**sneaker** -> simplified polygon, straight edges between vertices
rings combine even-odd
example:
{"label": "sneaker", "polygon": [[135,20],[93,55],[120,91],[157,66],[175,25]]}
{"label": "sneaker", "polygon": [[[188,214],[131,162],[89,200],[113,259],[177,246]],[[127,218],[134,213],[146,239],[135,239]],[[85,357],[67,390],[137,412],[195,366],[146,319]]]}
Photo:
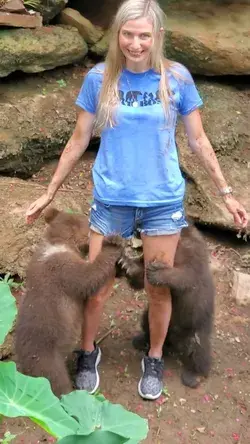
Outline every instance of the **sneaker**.
{"label": "sneaker", "polygon": [[154,400],[160,397],[163,389],[163,377],[164,363],[163,359],[157,358],[153,358],[148,356],[144,356],[141,364],[143,373],[138,385],[138,391],[141,397],[145,399]]}
{"label": "sneaker", "polygon": [[89,352],[82,350],[78,351],[76,378],[75,382],[77,390],[85,390],[92,394],[96,391],[99,385],[100,379],[97,367],[101,359],[101,351],[99,347],[96,347],[94,351]]}

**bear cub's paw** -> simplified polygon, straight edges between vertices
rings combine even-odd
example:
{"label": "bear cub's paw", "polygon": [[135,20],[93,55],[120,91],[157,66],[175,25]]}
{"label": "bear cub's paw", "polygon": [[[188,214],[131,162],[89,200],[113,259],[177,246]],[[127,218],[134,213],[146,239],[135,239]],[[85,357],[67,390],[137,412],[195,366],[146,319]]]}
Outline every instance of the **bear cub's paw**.
{"label": "bear cub's paw", "polygon": [[153,262],[149,262],[146,268],[146,275],[148,282],[152,285],[159,286],[164,284],[162,281],[163,275],[169,268],[167,264],[159,261],[151,261]]}

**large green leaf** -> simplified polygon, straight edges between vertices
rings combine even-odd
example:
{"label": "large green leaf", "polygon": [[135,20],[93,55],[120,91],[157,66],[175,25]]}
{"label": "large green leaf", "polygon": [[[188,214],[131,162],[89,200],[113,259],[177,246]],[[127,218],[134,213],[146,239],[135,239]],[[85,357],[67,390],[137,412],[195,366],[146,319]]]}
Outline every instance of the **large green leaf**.
{"label": "large green leaf", "polygon": [[111,432],[107,432],[98,430],[94,432],[87,436],[80,435],[76,436],[77,435],[68,436],[59,441],[58,444],[123,444],[129,441],[128,440],[128,439],[120,436]]}
{"label": "large green leaf", "polygon": [[17,311],[16,303],[15,299],[11,293],[10,289],[8,284],[0,281],[0,304],[1,308],[0,313],[0,345],[4,342],[5,337],[10,330],[13,324]]}
{"label": "large green leaf", "polygon": [[148,424],[146,420],[135,414],[124,409],[121,405],[113,404],[106,400],[100,399],[94,396],[89,397],[88,393],[84,391],[75,391],[62,397],[61,402],[67,413],[77,419],[81,426],[77,434],[87,435],[96,430],[108,431],[129,439],[128,443],[136,443],[146,438],[148,431]]}
{"label": "large green leaf", "polygon": [[16,366],[14,362],[2,363],[0,365],[0,414],[9,417],[13,417],[26,416],[39,425],[49,433],[59,438],[69,435],[76,434],[79,426],[76,420],[69,416],[67,414],[61,405],[59,399],[52,393],[49,381],[43,377],[36,378],[23,375],[16,370]]}

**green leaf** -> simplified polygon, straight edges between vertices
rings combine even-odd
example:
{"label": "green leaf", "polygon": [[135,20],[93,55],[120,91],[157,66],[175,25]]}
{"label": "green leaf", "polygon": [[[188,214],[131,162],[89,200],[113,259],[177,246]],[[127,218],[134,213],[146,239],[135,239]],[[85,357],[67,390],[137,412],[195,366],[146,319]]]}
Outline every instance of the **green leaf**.
{"label": "green leaf", "polygon": [[106,400],[100,399],[84,391],[75,391],[67,395],[62,396],[61,403],[67,413],[77,419],[81,426],[77,434],[88,435],[97,429],[104,431],[112,432],[126,438],[130,438],[129,443],[139,442],[145,438],[146,438],[148,431],[148,425],[146,420],[135,414],[124,409],[121,405],[113,404]]}
{"label": "green leaf", "polygon": [[16,370],[16,364],[13,362],[1,363],[0,364],[0,414],[11,418],[22,416],[28,417],[33,421],[39,425],[50,434],[56,437],[61,438],[68,435],[76,434],[79,427],[79,424],[72,417],[68,416],[60,403],[59,399],[52,393],[48,379],[40,377],[37,378],[23,375]]}
{"label": "green leaf", "polygon": [[12,326],[17,313],[16,301],[13,295],[12,295],[8,284],[0,280],[0,302],[1,306],[0,315],[0,344],[2,344],[7,334],[10,330]]}
{"label": "green leaf", "polygon": [[128,442],[128,439],[120,436],[111,432],[107,432],[98,430],[94,432],[87,436],[81,435],[75,436],[77,435],[68,436],[59,441],[58,444],[113,444],[122,444]]}

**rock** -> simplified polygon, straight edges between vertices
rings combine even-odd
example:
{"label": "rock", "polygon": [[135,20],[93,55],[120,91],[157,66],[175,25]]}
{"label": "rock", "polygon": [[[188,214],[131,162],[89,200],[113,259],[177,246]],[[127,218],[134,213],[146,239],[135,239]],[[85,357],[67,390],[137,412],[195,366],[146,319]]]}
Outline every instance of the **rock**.
{"label": "rock", "polygon": [[[4,273],[9,272],[13,275],[17,274],[24,279],[27,265],[36,244],[41,238],[46,224],[41,216],[36,222],[31,225],[27,225],[25,221],[25,213],[30,203],[39,197],[44,189],[38,184],[17,179],[4,177],[0,177],[0,203],[1,207],[0,218],[0,237],[1,241],[0,256],[0,273]],[[81,211],[81,206],[83,197],[82,193],[60,190],[53,201],[53,205],[60,209],[77,211]]]}
{"label": "rock", "polygon": [[7,0],[2,4],[0,1],[0,11],[11,13],[11,12],[20,13],[27,13],[27,12],[26,8],[25,8],[22,0]]}
{"label": "rock", "polygon": [[65,8],[61,13],[58,18],[58,22],[63,24],[72,26],[76,27],[81,35],[88,44],[94,44],[102,38],[104,33],[102,29],[93,25],[89,20],[84,17],[77,11],[73,9],[69,8]]}
{"label": "rock", "polygon": [[230,74],[237,75],[241,74],[243,75],[250,74],[250,35],[249,26],[250,4],[240,4],[240,2],[235,2],[232,4],[211,1],[197,0],[188,1],[184,0],[169,4],[169,0],[161,0],[160,2],[167,15],[165,52],[167,57],[185,64],[194,73],[208,75],[226,75]]}
{"label": "rock", "polygon": [[38,13],[33,14],[29,14],[9,13],[0,11],[0,25],[5,26],[17,27],[22,28],[37,28],[42,26],[42,16]]}
{"label": "rock", "polygon": [[[49,76],[47,75],[44,80],[37,81],[36,78],[30,78],[22,82],[22,90],[18,89],[18,84],[11,87],[7,92],[4,86],[2,92],[4,99],[1,104],[0,111],[0,173],[15,174],[22,177],[28,177],[39,170],[44,163],[58,156],[68,140],[72,132],[76,119],[74,104],[76,98],[77,92],[80,87],[80,80],[77,82],[68,83],[64,77],[49,82]],[[65,86],[60,88],[60,82],[65,82]]]}
{"label": "rock", "polygon": [[40,0],[39,3],[39,7],[38,9],[41,13],[43,17],[43,24],[47,24],[63,10],[68,2],[68,0]]}
{"label": "rock", "polygon": [[234,271],[233,279],[233,283],[232,294],[233,297],[239,305],[245,305],[243,306],[250,304],[250,275],[236,271]]}
{"label": "rock", "polygon": [[1,55],[0,64],[0,77],[4,77],[18,69],[27,73],[38,72],[77,62],[84,58],[88,50],[87,45],[79,34],[77,29],[64,26],[49,26],[36,29],[10,29],[0,30],[0,51]]}
{"label": "rock", "polygon": [[[215,151],[226,180],[233,187],[236,198],[249,210],[250,204],[250,186],[249,177],[250,155],[250,129],[248,123],[250,115],[248,100],[249,90],[242,92],[233,87],[204,81],[197,81],[196,83],[204,102],[204,107],[201,112],[204,128],[209,139]],[[189,215],[202,224],[210,224],[220,228],[236,230],[233,221],[210,178],[200,165],[188,147],[183,125],[179,124],[177,131],[176,138],[179,149],[181,166],[187,181],[186,208]],[[250,223],[246,231],[250,234]]]}
{"label": "rock", "polygon": [[106,55],[108,48],[110,37],[110,31],[106,31],[101,39],[96,43],[90,47],[90,51],[99,56],[103,57]]}
{"label": "rock", "polygon": [[90,0],[68,0],[68,6],[78,11],[85,17],[92,22],[95,26],[99,26],[104,29],[108,29],[110,27],[113,17],[122,1],[123,0],[96,0],[91,2]]}

